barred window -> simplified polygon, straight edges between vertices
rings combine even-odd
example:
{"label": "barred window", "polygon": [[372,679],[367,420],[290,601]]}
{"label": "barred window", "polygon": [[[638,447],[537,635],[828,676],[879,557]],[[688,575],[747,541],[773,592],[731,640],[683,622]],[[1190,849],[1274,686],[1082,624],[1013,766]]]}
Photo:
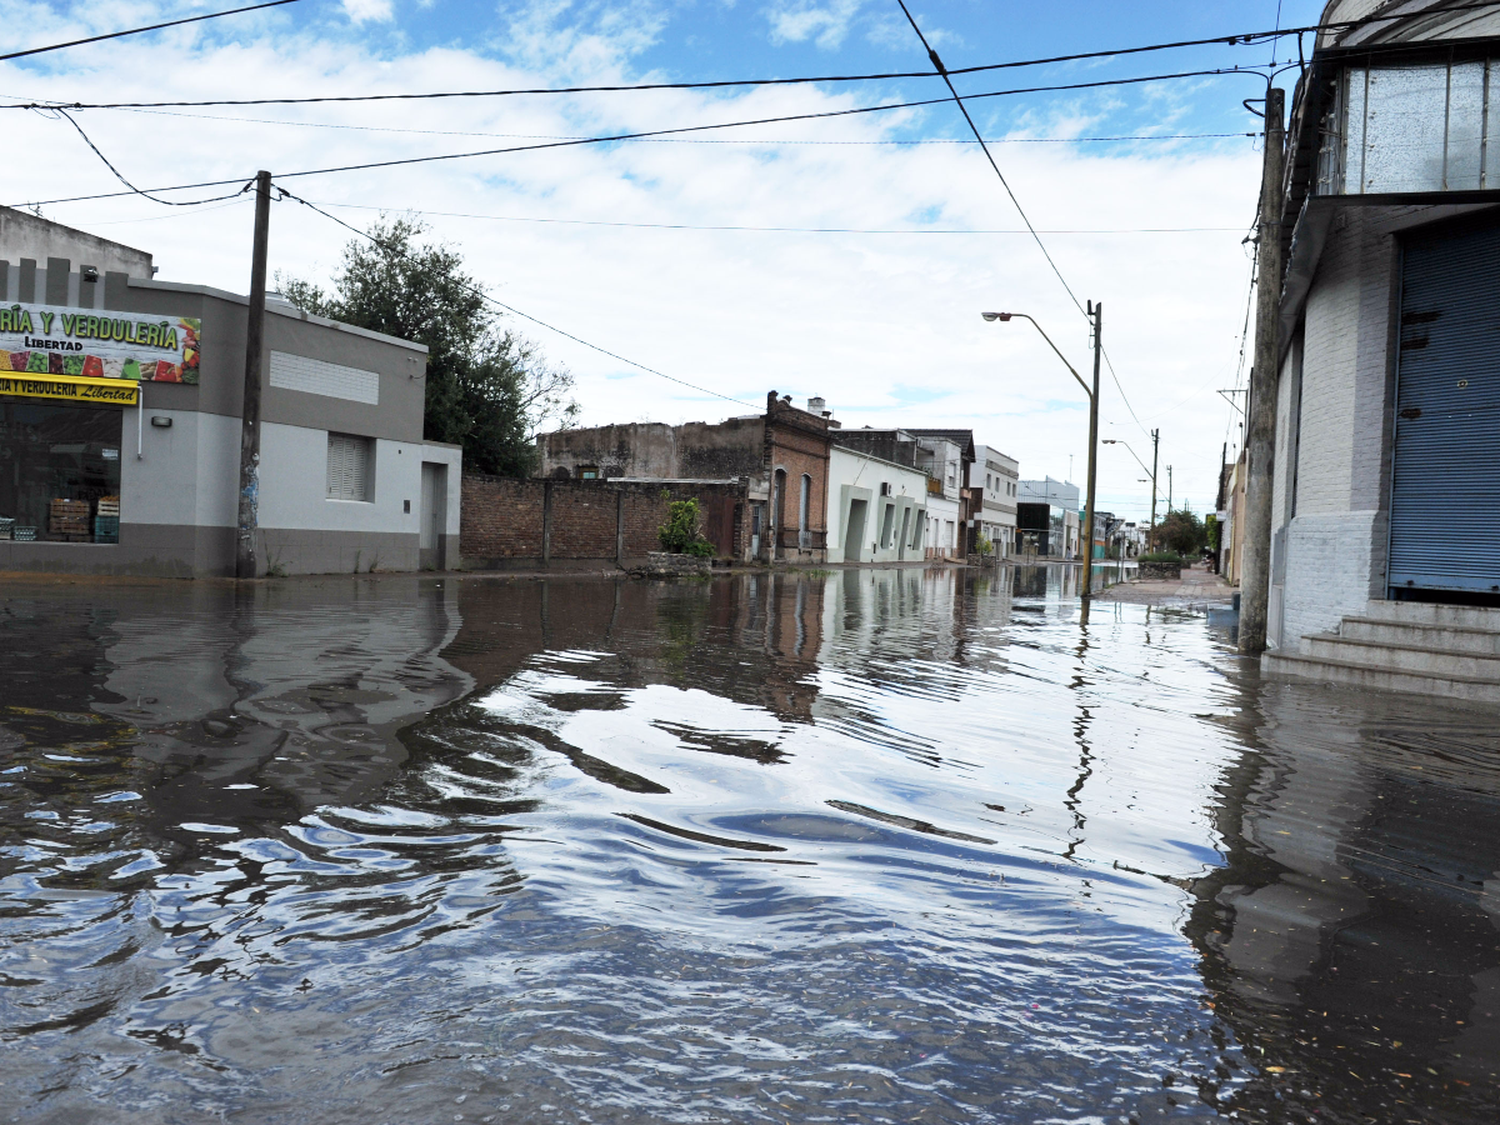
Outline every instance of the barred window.
{"label": "barred window", "polygon": [[372,438],[346,434],[328,433],[327,499],[334,500],[374,502],[374,442]]}

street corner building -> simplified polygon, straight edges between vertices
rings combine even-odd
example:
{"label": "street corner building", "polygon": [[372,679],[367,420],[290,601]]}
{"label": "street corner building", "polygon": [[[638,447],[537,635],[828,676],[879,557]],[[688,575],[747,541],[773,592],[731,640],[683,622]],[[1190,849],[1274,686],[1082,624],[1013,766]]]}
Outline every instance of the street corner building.
{"label": "street corner building", "polygon": [[1500,4],[1453,6],[1426,0],[1398,4],[1337,0],[1326,7],[1315,51],[1296,88],[1287,136],[1281,231],[1284,260],[1278,334],[1266,666],[1269,670],[1414,690],[1499,697],[1500,675],[1471,655],[1462,667],[1437,650],[1460,639],[1441,631],[1500,631],[1500,263]]}
{"label": "street corner building", "polygon": [[[234,575],[239,517],[239,473],[249,299],[203,286],[156,281],[151,255],[8,208],[0,210],[0,570],[191,576]],[[459,525],[460,449],[423,441],[426,347],[312,316],[272,297],[267,303],[261,374],[261,427],[256,558],[260,575],[456,567]]]}

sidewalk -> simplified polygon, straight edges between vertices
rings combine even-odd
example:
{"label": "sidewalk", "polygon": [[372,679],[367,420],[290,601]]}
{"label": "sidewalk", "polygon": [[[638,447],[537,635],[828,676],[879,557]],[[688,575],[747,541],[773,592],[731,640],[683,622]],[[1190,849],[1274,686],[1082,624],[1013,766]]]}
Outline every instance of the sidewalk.
{"label": "sidewalk", "polygon": [[1205,564],[1199,563],[1191,567],[1184,567],[1179,580],[1151,580],[1129,581],[1112,587],[1094,596],[1094,600],[1184,608],[1229,605],[1236,590],[1219,576],[1208,571]]}

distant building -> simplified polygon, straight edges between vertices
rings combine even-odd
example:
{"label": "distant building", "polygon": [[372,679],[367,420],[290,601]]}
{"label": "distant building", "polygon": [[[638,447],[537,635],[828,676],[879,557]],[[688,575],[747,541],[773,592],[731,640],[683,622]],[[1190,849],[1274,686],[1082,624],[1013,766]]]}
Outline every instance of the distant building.
{"label": "distant building", "polygon": [[1023,480],[1018,482],[1017,525],[1017,554],[1066,559],[1079,558],[1081,541],[1078,486],[1047,477],[1042,480]]}
{"label": "distant building", "polygon": [[[0,210],[0,569],[185,576],[233,575],[236,563],[247,297],[202,286],[156,281],[150,254],[7,208]],[[261,449],[256,558],[261,572],[305,573],[457,566],[459,448],[423,441],[426,347],[303,313],[282,302],[267,300],[261,379]]]}
{"label": "distant building", "polygon": [[975,463],[970,468],[971,485],[982,489],[981,505],[975,514],[980,532],[992,545],[997,556],[1004,557],[1014,552],[1019,483],[1018,462],[992,446],[975,445]]}
{"label": "distant building", "polygon": [[614,479],[717,482],[740,481],[744,488],[744,497],[717,547],[720,554],[746,561],[822,561],[826,558],[828,527],[828,471],[831,436],[839,428],[821,399],[809,399],[807,411],[792,406],[791,398],[771,391],[764,414],[735,417],[719,423],[692,422],[677,426],[654,423],[631,423],[558,431],[537,436],[539,474],[554,480]]}
{"label": "distant building", "polygon": [[929,541],[930,557],[964,558],[974,551],[978,533],[976,516],[980,503],[980,495],[972,486],[970,471],[976,460],[972,429],[927,429],[908,430],[918,441],[917,452],[918,466],[926,469],[932,480],[942,483],[941,491],[932,491],[929,502],[930,532],[938,532],[937,524],[941,520],[941,533],[932,535]]}

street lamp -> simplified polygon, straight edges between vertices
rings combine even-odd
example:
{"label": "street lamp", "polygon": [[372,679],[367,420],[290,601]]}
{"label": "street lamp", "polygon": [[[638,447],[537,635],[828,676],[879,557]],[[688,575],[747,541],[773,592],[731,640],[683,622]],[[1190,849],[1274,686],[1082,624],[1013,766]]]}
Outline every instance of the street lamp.
{"label": "street lamp", "polygon": [[1159,440],[1159,430],[1153,430],[1151,434],[1153,438],[1153,468],[1147,469],[1144,462],[1127,442],[1117,439],[1104,439],[1102,444],[1120,444],[1125,447],[1143,468],[1151,474],[1149,479],[1153,486],[1150,523],[1148,534],[1148,549],[1154,549],[1154,532],[1157,497],[1158,499],[1156,463]]}
{"label": "street lamp", "polygon": [[1083,379],[1037,322],[1029,314],[1006,312],[982,312],[985,322],[1010,322],[1014,317],[1030,321],[1087,394],[1090,408],[1087,494],[1084,531],[1086,560],[1082,585],[1081,598],[1086,603],[1091,598],[1097,469],[1096,458],[1098,439],[1098,414],[1102,321],[1102,304],[1090,302],[1088,312],[1093,321],[1094,335],[1094,368],[1092,389]]}

